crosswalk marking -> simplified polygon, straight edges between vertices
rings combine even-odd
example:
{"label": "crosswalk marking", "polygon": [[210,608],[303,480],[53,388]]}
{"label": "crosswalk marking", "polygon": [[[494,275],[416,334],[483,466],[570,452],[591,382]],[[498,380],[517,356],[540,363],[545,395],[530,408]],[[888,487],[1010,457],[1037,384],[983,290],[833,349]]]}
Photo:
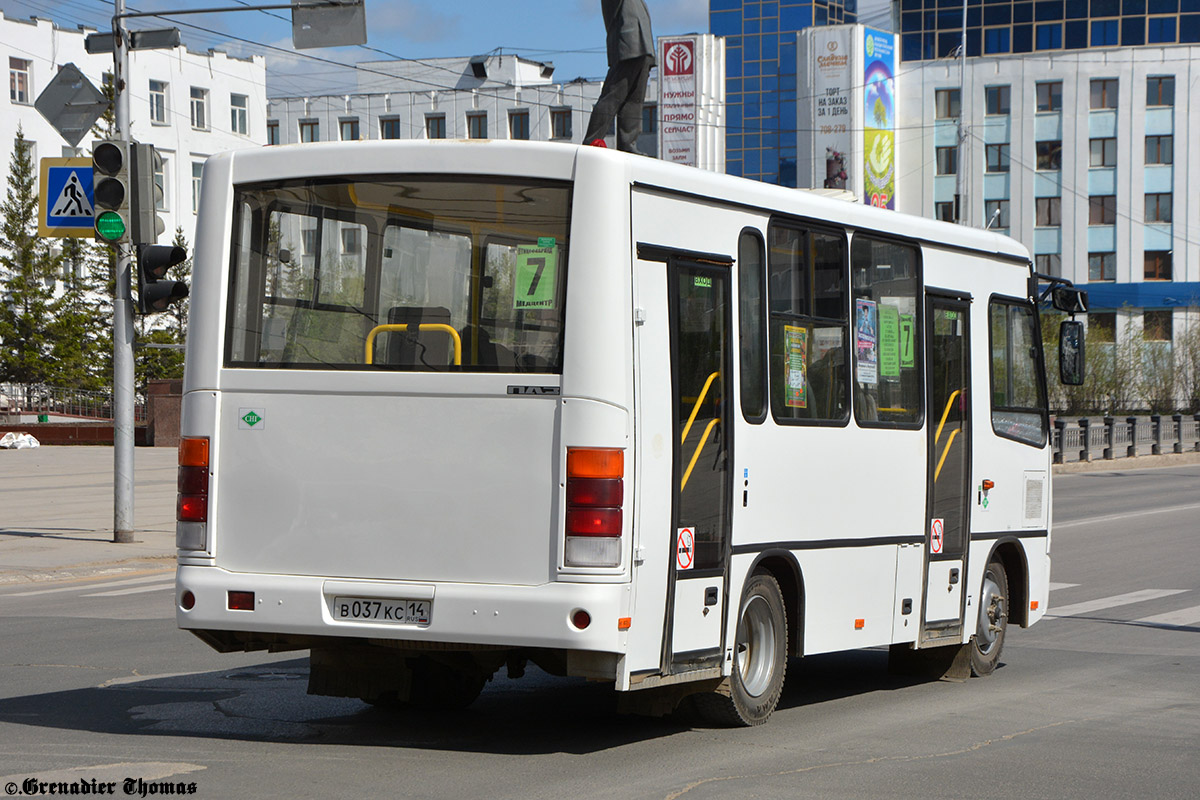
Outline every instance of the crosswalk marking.
{"label": "crosswalk marking", "polygon": [[1049,582],[1049,590],[1052,591],[1068,588],[1073,588],[1078,586],[1080,584],[1069,583]]}
{"label": "crosswalk marking", "polygon": [[1200,623],[1200,606],[1193,607],[1142,618],[1134,622],[1140,624],[1175,627],[1183,627]]}
{"label": "crosswalk marking", "polygon": [[105,588],[145,583],[156,581],[162,581],[167,573],[160,573],[153,575],[120,580],[71,585],[71,586],[53,588],[10,593],[3,593],[4,597],[21,597],[85,590],[95,588]]}
{"label": "crosswalk marking", "polygon": [[1057,608],[1051,608],[1046,615],[1052,617],[1069,617],[1101,610],[1170,596],[1183,593],[1187,590],[1169,590],[1148,589],[1082,602]]}
{"label": "crosswalk marking", "polygon": [[82,595],[84,597],[111,597],[128,595],[170,589],[174,587],[174,580],[168,583],[110,591]]}

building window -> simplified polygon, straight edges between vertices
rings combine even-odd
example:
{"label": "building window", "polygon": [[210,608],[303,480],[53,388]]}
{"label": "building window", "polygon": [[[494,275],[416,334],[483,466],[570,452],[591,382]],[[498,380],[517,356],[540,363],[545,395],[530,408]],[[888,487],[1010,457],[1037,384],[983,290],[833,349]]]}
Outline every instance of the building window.
{"label": "building window", "polygon": [[1061,254],[1053,253],[1055,254],[1043,254],[1035,255],[1035,268],[1038,274],[1061,277]]}
{"label": "building window", "polygon": [[31,60],[9,57],[10,69],[10,99],[13,103],[26,104],[31,104]]}
{"label": "building window", "polygon": [[572,123],[572,113],[571,109],[552,109],[550,112],[552,132],[552,138],[559,139],[571,139],[573,136]]}
{"label": "building window", "polygon": [[1061,226],[1061,197],[1042,197],[1035,200],[1036,210],[1036,226],[1043,227],[1050,227]]}
{"label": "building window", "polygon": [[167,124],[166,113],[168,84],[162,81],[149,80],[149,89],[150,117],[152,124]]}
{"label": "building window", "polygon": [[528,140],[530,137],[530,116],[528,110],[515,110],[509,112],[509,133],[510,139],[519,140]]}
{"label": "building window", "polygon": [[397,118],[380,118],[380,139],[400,139],[400,120]]}
{"label": "building window", "polygon": [[1116,343],[1116,312],[1095,312],[1089,311],[1087,315],[1087,328],[1090,335],[1096,342],[1108,344]]}
{"label": "building window", "polygon": [[1172,281],[1172,251],[1144,251],[1144,279],[1148,281]]}
{"label": "building window", "polygon": [[345,119],[339,120],[339,127],[340,139],[343,141],[355,141],[359,140],[360,128],[359,121],[356,117],[352,119]]}
{"label": "building window", "polygon": [[986,171],[990,173],[1006,173],[1010,171],[1010,144],[1006,143],[996,144],[986,145],[985,151],[986,157]]}
{"label": "building window", "polygon": [[193,213],[197,213],[200,206],[201,187],[203,166],[203,162],[192,162],[192,205]]}
{"label": "building window", "polygon": [[466,115],[468,138],[475,139],[484,139],[488,138],[488,123],[486,110],[479,112],[471,112]]}
{"label": "building window", "polygon": [[1171,223],[1172,219],[1172,193],[1147,193],[1145,197],[1145,222]]}
{"label": "building window", "polygon": [[304,120],[299,122],[300,142],[320,142],[319,121],[313,120]]}
{"label": "building window", "polygon": [[1090,148],[1089,167],[1112,167],[1116,165],[1117,145],[1117,138],[1111,137],[1107,138],[1094,138],[1090,140]]}
{"label": "building window", "polygon": [[1060,111],[1062,106],[1062,81],[1036,83],[1036,94],[1037,112]]}
{"label": "building window", "polygon": [[1173,312],[1169,309],[1161,310],[1144,310],[1143,315],[1143,339],[1149,341],[1168,342],[1172,341],[1172,322]]}
{"label": "building window", "polygon": [[447,135],[446,128],[446,118],[444,114],[432,114],[426,116],[425,124],[426,136],[427,139],[445,139]]}
{"label": "building window", "polygon": [[1173,15],[1147,18],[1147,35],[1146,40],[1147,44],[1162,44],[1173,43],[1177,42],[1176,27],[1177,19]]}
{"label": "building window", "polygon": [[984,54],[1001,54],[1011,52],[1011,29],[1007,26],[1003,27],[984,28]]}
{"label": "building window", "polygon": [[340,230],[341,238],[341,250],[344,255],[356,255],[360,253],[361,249],[361,227],[344,227]]}
{"label": "building window", "polygon": [[245,95],[231,94],[231,131],[236,134],[246,135],[248,130],[248,97]]}
{"label": "building window", "polygon": [[1036,28],[1036,50],[1062,49],[1062,24],[1057,22],[1048,24],[1038,25]]}
{"label": "building window", "polygon": [[934,207],[935,219],[946,222],[954,222],[954,202],[935,202]]}
{"label": "building window", "polygon": [[1159,136],[1147,136],[1145,146],[1145,163],[1149,165],[1156,164],[1173,164],[1173,135],[1161,135]]}
{"label": "building window", "polygon": [[208,129],[208,116],[207,112],[208,98],[208,90],[197,87],[190,87],[190,94],[191,124],[194,129]]}
{"label": "building window", "polygon": [[1089,197],[1089,225],[1108,225],[1115,224],[1116,213],[1115,208],[1116,195],[1094,195]]}
{"label": "building window", "polygon": [[154,181],[159,190],[160,194],[156,199],[156,210],[161,211],[165,211],[169,209],[167,201],[169,196],[168,191],[169,160],[164,156],[162,156],[162,151],[157,151],[160,156],[156,165],[154,173]]}
{"label": "building window", "polygon": [[1113,46],[1119,44],[1119,19],[1100,19],[1091,21],[1091,39],[1090,43],[1092,47]]}
{"label": "building window", "polygon": [[957,118],[960,113],[960,99],[961,97],[959,89],[940,89],[935,91],[935,106],[936,118],[941,119]]}
{"label": "building window", "polygon": [[1116,254],[1112,252],[1088,253],[1089,281],[1115,281]]}
{"label": "building window", "polygon": [[267,122],[267,145],[280,145],[280,130],[278,121],[272,120]]}
{"label": "building window", "polygon": [[1036,169],[1041,170],[1061,170],[1062,145],[1061,140],[1048,140],[1036,142]]}
{"label": "building window", "polygon": [[1011,87],[1006,85],[1004,86],[993,86],[985,88],[986,113],[989,115],[1006,115],[1010,113],[1011,101]]}
{"label": "building window", "polygon": [[1117,109],[1119,83],[1117,79],[1092,79],[1090,83],[1090,108],[1094,110],[1105,109]]}
{"label": "building window", "polygon": [[1147,80],[1147,93],[1146,106],[1174,106],[1175,78],[1171,76],[1149,76]]}
{"label": "building window", "polygon": [[1007,230],[1010,226],[1009,213],[1010,201],[1006,199],[998,200],[985,200],[985,220],[984,224],[986,229],[999,230]]}
{"label": "building window", "polygon": [[935,151],[936,159],[936,167],[938,175],[953,175],[957,173],[957,152],[958,148],[955,146],[945,146],[943,147],[937,147]]}
{"label": "building window", "polygon": [[643,107],[642,122],[642,134],[653,134],[657,133],[658,127],[657,120],[658,108],[656,104],[648,104]]}

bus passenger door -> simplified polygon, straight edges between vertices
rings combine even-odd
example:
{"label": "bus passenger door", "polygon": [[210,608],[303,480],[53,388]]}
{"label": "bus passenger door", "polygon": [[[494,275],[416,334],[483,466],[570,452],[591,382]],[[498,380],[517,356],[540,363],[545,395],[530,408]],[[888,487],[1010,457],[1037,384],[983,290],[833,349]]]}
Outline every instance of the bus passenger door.
{"label": "bus passenger door", "polygon": [[926,588],[922,622],[921,645],[943,644],[960,641],[962,635],[966,545],[968,533],[968,499],[970,452],[970,372],[968,338],[969,299],[929,294],[926,305],[928,427],[926,543]]}
{"label": "bus passenger door", "polygon": [[668,260],[668,301],[670,313],[671,374],[660,378],[671,381],[673,409],[672,557],[669,563],[668,622],[664,662],[670,672],[721,666],[731,523],[731,425],[728,397],[731,368],[730,310],[729,306],[730,268],[674,258]]}

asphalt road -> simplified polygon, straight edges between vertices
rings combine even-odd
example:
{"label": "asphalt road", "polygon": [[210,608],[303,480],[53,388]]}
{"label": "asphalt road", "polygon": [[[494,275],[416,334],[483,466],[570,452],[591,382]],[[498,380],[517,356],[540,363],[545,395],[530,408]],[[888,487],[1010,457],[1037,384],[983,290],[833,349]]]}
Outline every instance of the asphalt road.
{"label": "asphalt road", "polygon": [[1002,666],[989,678],[949,684],[889,676],[883,651],[865,651],[793,661],[780,709],[765,727],[735,730],[708,728],[682,714],[661,720],[616,715],[612,693],[604,686],[532,673],[518,682],[499,676],[470,710],[453,714],[387,713],[354,701],[305,695],[306,660],[283,655],[219,655],[173,626],[169,572],[0,587],[0,782],[114,780],[120,797],[123,777],[196,784],[196,797],[677,798],[755,797],[776,798],[1194,798],[1200,772],[1200,465],[1059,476],[1055,481],[1054,583],[1050,617],[1028,630],[1010,629]]}

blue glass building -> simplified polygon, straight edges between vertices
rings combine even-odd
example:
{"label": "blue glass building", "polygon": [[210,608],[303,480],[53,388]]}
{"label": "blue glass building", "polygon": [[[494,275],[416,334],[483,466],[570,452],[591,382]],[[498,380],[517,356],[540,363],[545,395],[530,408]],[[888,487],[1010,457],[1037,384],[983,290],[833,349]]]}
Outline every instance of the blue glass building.
{"label": "blue glass building", "polygon": [[857,0],[808,0],[802,3],[783,0],[710,0],[710,32],[726,39],[726,172],[789,187],[796,187],[797,120],[797,32],[811,26],[857,22]]}
{"label": "blue glass building", "polygon": [[[1109,47],[1200,43],[1200,0],[967,0],[967,56],[990,56]],[[901,61],[932,60],[954,54],[962,37],[963,0],[900,0]]]}

